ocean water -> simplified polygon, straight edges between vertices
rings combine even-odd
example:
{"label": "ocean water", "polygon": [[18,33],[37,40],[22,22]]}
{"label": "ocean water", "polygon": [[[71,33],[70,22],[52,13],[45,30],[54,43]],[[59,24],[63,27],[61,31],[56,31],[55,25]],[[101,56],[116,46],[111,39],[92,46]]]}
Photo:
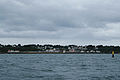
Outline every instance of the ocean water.
{"label": "ocean water", "polygon": [[111,54],[0,54],[0,80],[120,80],[120,54],[116,54],[114,58],[111,57]]}

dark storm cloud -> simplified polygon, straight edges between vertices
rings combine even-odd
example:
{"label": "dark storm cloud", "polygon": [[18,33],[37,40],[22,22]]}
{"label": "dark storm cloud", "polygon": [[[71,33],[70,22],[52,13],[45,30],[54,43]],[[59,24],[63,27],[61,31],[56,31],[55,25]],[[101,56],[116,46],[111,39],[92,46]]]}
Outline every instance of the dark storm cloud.
{"label": "dark storm cloud", "polygon": [[92,39],[99,40],[103,40],[115,38],[116,39],[120,39],[119,35],[120,35],[119,29],[120,23],[120,13],[119,15],[120,9],[120,4],[119,6],[120,1],[118,0],[91,0],[93,1],[85,0],[63,0],[65,1],[57,0],[28,0],[30,1],[24,0],[0,0],[0,37],[3,38],[7,37],[14,38],[31,38],[33,37],[47,39],[82,39],[87,40]]}

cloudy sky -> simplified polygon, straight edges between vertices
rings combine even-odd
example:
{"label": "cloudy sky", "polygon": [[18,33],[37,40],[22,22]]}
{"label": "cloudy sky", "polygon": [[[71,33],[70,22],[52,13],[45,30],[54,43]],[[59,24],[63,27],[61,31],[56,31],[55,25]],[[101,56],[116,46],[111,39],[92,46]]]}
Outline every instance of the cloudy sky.
{"label": "cloudy sky", "polygon": [[83,45],[92,44],[115,45],[119,45],[120,43],[120,0],[0,0],[0,44],[13,44],[17,43],[26,44],[36,43],[45,44],[60,44],[64,45],[71,44]]}

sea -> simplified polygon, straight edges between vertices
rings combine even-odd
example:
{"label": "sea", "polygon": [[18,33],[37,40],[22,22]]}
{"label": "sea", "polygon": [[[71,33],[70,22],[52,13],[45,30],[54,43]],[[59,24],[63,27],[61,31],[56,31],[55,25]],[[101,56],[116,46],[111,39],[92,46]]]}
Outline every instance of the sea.
{"label": "sea", "polygon": [[0,80],[120,80],[120,54],[115,54],[115,56],[113,59],[111,54],[0,54]]}

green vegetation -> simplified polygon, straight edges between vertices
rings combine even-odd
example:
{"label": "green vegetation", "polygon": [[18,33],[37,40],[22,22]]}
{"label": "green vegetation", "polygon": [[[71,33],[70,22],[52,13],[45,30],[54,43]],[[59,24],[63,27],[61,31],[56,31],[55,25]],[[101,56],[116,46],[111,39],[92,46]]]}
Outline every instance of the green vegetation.
{"label": "green vegetation", "polygon": [[22,45],[21,44],[15,45],[4,45],[0,44],[0,53],[16,52],[31,52],[29,51],[34,52],[46,52],[47,53],[52,52],[50,53],[55,52],[59,52],[57,53],[64,52],[69,52],[67,53],[71,52],[75,53],[73,52],[80,53],[112,53],[110,52],[115,51],[115,53],[120,53],[120,46],[110,46],[96,45],[98,46],[90,45],[84,46],[70,45],[65,46],[57,45],[41,45],[37,44],[36,46],[36,44]]}

